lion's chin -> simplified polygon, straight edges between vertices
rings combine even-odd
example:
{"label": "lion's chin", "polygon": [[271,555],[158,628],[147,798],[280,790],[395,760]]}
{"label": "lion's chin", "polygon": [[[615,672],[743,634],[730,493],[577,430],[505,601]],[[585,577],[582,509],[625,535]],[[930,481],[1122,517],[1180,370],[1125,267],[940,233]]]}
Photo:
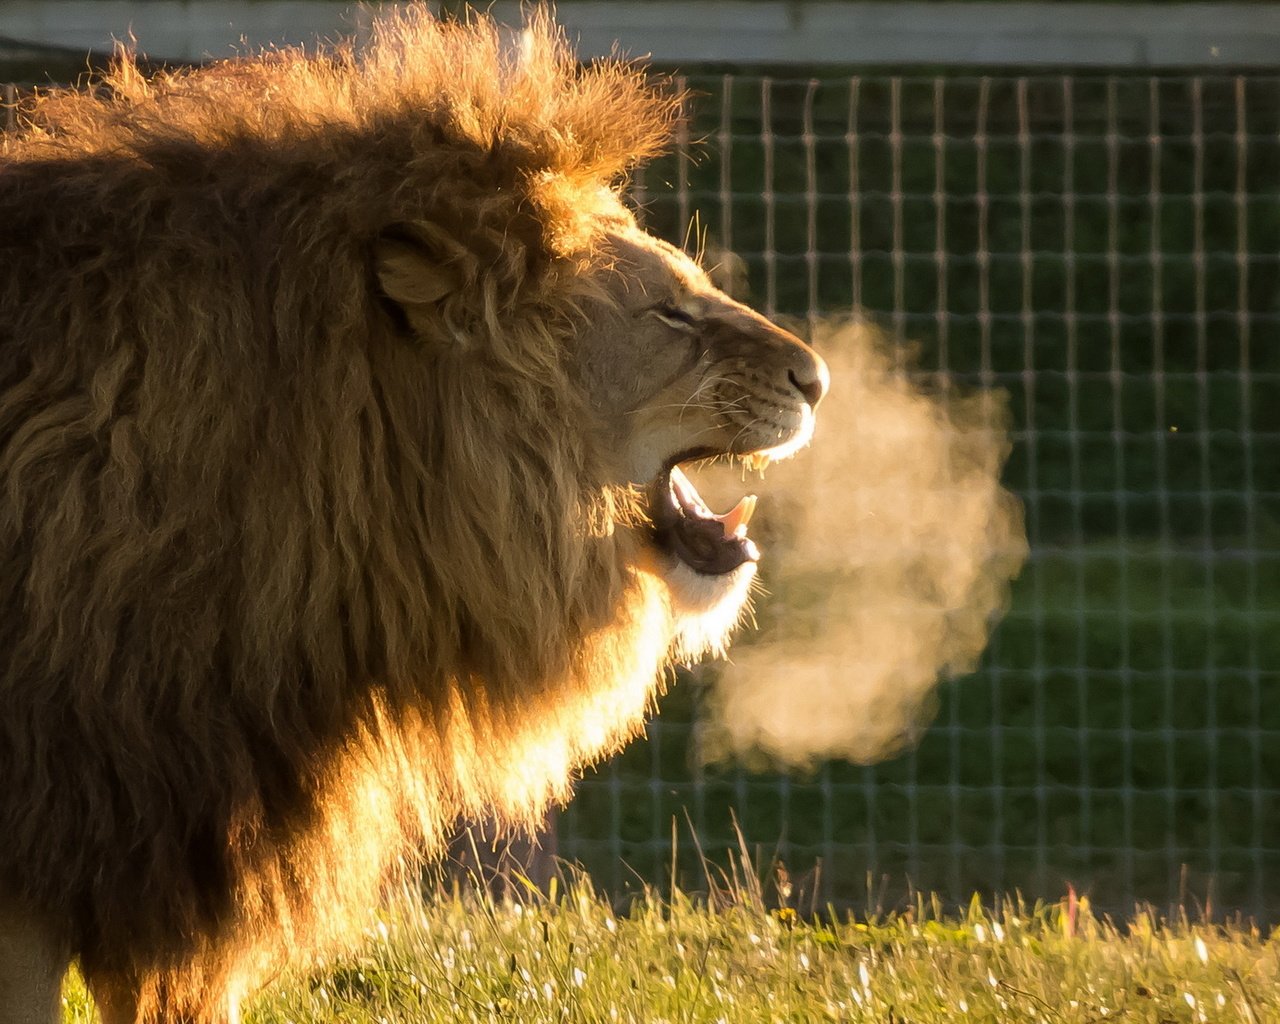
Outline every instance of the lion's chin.
{"label": "lion's chin", "polygon": [[676,558],[663,558],[660,574],[666,585],[676,629],[672,652],[677,660],[690,663],[708,656],[724,656],[734,630],[749,611],[752,587],[756,576],[756,564],[749,561],[726,573],[713,575],[700,573]]}

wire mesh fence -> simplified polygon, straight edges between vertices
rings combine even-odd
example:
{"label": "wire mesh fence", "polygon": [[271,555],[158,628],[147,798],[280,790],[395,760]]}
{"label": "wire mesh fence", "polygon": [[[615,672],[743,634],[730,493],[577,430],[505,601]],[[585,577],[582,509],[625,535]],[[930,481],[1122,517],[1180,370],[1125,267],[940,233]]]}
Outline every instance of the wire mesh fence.
{"label": "wire mesh fence", "polygon": [[804,775],[703,765],[698,721],[705,688],[696,676],[681,680],[643,740],[585,778],[558,824],[559,850],[613,892],[674,877],[690,888],[742,838],[763,864],[776,855],[802,878],[816,900],[892,902],[914,886],[959,901],[978,890],[1057,899],[1069,883],[1109,908],[1195,903],[1280,919],[1280,76],[1231,76],[863,76],[792,80],[749,75],[690,76],[692,118],[675,154],[638,174],[632,191],[648,227],[680,243],[694,230],[744,261],[751,302],[771,314],[810,320],[857,308],[914,351],[921,372],[943,370],[960,381],[1008,390],[1015,421],[1007,482],[1025,501],[1032,557],[979,671],[942,687],[935,722],[916,750],[876,766],[827,763]]}
{"label": "wire mesh fence", "polygon": [[1272,76],[868,76],[796,80],[718,74],[681,80],[694,94],[692,119],[679,152],[636,178],[635,196],[649,227],[680,243],[693,222],[709,243],[745,260],[752,302],[769,313],[812,319],[856,307],[917,351],[919,369],[1009,391],[1015,424],[1007,482],[1024,499],[1032,557],[978,673],[943,686],[935,723],[916,750],[876,766],[829,763],[806,775],[770,774],[701,764],[697,719],[704,689],[692,678],[673,691],[645,740],[585,778],[559,825],[560,850],[611,890],[675,877],[696,888],[703,866],[737,844],[734,824],[766,863],[775,853],[797,873],[819,862],[815,898],[856,901],[923,888],[960,901],[978,890],[1057,899],[1070,884],[1119,912],[1139,901],[1280,916],[1280,146],[1280,78]]}

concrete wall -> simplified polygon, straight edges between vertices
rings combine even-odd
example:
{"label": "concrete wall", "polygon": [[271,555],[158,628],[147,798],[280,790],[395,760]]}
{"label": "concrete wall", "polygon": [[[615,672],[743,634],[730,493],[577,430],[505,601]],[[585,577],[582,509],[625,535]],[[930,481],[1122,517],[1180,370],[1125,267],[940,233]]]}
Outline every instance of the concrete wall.
{"label": "concrete wall", "polygon": [[[585,56],[609,54],[616,39],[625,52],[667,65],[713,62],[813,65],[832,64],[1059,65],[1105,67],[1280,67],[1280,4],[1186,3],[1107,4],[1053,3],[807,2],[803,0],[560,0],[558,15]],[[327,0],[0,0],[0,38],[87,51],[109,52],[113,40],[136,36],[139,50],[160,59],[191,60],[230,55],[246,46],[306,42],[367,31],[370,12]],[[518,4],[503,0],[492,8],[504,21],[519,22]]]}

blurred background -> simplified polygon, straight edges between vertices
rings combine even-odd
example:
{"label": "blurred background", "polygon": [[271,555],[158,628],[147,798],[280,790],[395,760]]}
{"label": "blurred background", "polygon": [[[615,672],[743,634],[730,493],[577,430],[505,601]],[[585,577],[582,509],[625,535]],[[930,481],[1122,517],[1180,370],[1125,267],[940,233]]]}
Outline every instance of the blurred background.
{"label": "blurred background", "polygon": [[[917,375],[944,371],[963,385],[1006,390],[1014,427],[1005,483],[1024,501],[1030,557],[978,671],[943,683],[919,744],[875,765],[831,761],[788,772],[764,762],[706,764],[704,710],[714,665],[683,676],[642,741],[585,776],[544,842],[620,899],[646,884],[698,887],[741,841],[776,886],[775,861],[787,864],[793,902],[894,907],[916,888],[962,903],[975,891],[1056,901],[1070,886],[1119,914],[1140,902],[1280,920],[1280,11],[1274,3],[879,2],[779,0],[561,0],[558,15],[585,58],[620,49],[672,74],[691,93],[690,120],[676,153],[637,174],[632,193],[648,228],[680,244],[695,221],[707,247],[740,256],[745,298],[768,314],[810,321],[853,309],[914,355]],[[74,82],[127,37],[155,63],[192,63],[261,46],[365,34],[375,11],[317,0],[0,0],[0,81],[10,102],[31,86]],[[494,14],[518,25],[515,5],[496,4]]]}

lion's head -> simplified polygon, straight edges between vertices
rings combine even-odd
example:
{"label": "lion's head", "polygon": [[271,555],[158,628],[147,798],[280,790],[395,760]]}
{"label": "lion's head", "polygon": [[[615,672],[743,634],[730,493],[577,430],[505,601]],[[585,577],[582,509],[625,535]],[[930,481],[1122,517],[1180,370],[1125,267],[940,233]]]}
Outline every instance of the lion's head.
{"label": "lion's head", "polygon": [[[622,524],[642,538],[636,565],[664,579],[678,617],[676,653],[688,659],[722,648],[747,598],[759,552],[746,531],[757,500],[749,495],[721,515],[710,511],[680,466],[729,457],[757,467],[794,453],[811,439],[815,409],[829,385],[826,364],[806,344],[715,288],[703,268],[681,251],[643,231],[612,196],[598,214],[597,229],[571,288],[578,302],[563,341],[571,366],[570,381],[581,392],[590,416],[584,441],[596,448],[610,485],[633,489],[641,498],[639,519]],[[456,275],[444,270],[423,229],[407,229],[378,241],[377,262],[382,292],[400,307],[406,327],[422,345],[439,344],[440,332],[429,311],[462,286]]]}
{"label": "lion's head", "polygon": [[807,441],[826,369],[800,342],[715,290],[692,260],[640,231],[619,197],[626,168],[665,145],[677,104],[625,64],[579,65],[544,19],[513,49],[490,21],[445,25],[414,9],[387,23],[366,53],[282,53],[145,79],[125,60],[102,90],[47,95],[22,112],[26,127],[0,145],[0,649],[0,949],[8,904],[51,937],[44,949],[77,954],[93,988],[145,1017],[201,1019],[286,953],[340,932],[368,907],[387,868],[412,845],[434,850],[456,816],[486,813],[527,821],[567,793],[573,774],[635,733],[670,660],[721,647],[747,596],[756,554],[745,532],[751,501],[714,516],[679,471],[680,464],[724,455],[761,460],[786,454]]}

